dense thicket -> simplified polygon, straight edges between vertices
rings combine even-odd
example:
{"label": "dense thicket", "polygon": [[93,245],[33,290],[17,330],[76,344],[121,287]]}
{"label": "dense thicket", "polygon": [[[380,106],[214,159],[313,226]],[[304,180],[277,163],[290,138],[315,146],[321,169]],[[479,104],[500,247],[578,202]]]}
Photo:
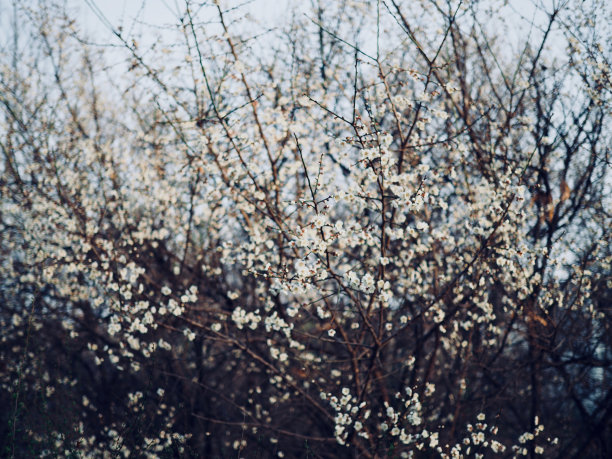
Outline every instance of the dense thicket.
{"label": "dense thicket", "polygon": [[610,457],[612,453],[612,324],[610,128],[609,6],[597,1],[505,2],[321,0],[270,29],[244,15],[248,5],[186,1],[161,25],[148,25],[137,18],[120,26],[109,22],[93,0],[84,3],[113,35],[109,41],[87,31],[62,4],[41,0],[2,5],[7,25],[0,60],[0,441],[3,456],[180,457]]}

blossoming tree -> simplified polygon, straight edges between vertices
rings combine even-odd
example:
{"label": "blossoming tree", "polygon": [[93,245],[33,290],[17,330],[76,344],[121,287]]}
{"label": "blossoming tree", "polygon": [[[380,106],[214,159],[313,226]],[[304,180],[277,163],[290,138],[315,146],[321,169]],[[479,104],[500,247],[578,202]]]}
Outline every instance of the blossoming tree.
{"label": "blossoming tree", "polygon": [[536,457],[603,457],[612,453],[611,228],[609,32],[605,2],[555,1],[517,11],[515,2],[322,0],[270,30],[248,19],[241,4],[187,1],[154,33],[136,18],[130,28],[110,23],[93,0],[85,2],[114,35],[103,47],[59,4],[43,0],[14,4],[14,26],[0,53],[0,389],[2,454],[162,457]]}

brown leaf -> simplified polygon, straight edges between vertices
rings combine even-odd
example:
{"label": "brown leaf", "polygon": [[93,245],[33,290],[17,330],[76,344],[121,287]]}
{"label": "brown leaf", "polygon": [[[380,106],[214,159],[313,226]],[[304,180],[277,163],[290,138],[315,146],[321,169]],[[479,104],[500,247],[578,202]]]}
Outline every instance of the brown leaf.
{"label": "brown leaf", "polygon": [[542,325],[545,326],[549,325],[545,318],[540,315],[536,313],[535,313],[533,318]]}
{"label": "brown leaf", "polygon": [[528,311],[527,315],[530,320],[540,323],[543,327],[548,325],[548,321],[541,315],[534,311]]}
{"label": "brown leaf", "polygon": [[569,198],[571,194],[571,190],[566,181],[562,179],[560,186],[561,197],[560,198],[560,202],[563,202]]}

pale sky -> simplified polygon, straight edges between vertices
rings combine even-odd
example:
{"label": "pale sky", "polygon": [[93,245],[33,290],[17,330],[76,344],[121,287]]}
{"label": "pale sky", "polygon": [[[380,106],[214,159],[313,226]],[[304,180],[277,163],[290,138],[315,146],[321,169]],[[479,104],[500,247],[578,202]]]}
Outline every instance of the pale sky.
{"label": "pale sky", "polygon": [[[102,12],[113,25],[122,25],[126,28],[130,26],[135,17],[148,24],[158,26],[175,22],[179,12],[183,12],[185,8],[184,0],[71,0],[71,4],[81,11],[81,18],[88,27],[88,30],[94,30],[104,32],[104,28],[101,22],[92,11],[91,3]],[[242,10],[268,26],[274,26],[290,8],[300,4],[309,3],[298,0],[255,0],[250,2],[243,1],[239,2],[232,2],[232,5],[244,3]],[[197,6],[197,1],[192,3]]]}

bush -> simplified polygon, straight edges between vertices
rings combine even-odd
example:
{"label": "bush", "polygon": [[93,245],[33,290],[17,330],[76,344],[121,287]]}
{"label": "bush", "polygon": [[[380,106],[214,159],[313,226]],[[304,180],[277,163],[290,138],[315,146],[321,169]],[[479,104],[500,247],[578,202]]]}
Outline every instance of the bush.
{"label": "bush", "polygon": [[154,32],[136,20],[132,29],[111,24],[93,2],[86,2],[114,35],[103,48],[61,3],[14,2],[13,25],[0,58],[0,252],[0,436],[7,457],[61,456],[210,457],[535,457],[607,457],[612,454],[610,176],[610,57],[603,48],[610,39],[605,3],[566,1],[518,12],[514,2],[348,1],[321,2],[305,15],[297,12],[279,28],[266,30],[244,14],[247,6],[186,2],[170,22]]}

